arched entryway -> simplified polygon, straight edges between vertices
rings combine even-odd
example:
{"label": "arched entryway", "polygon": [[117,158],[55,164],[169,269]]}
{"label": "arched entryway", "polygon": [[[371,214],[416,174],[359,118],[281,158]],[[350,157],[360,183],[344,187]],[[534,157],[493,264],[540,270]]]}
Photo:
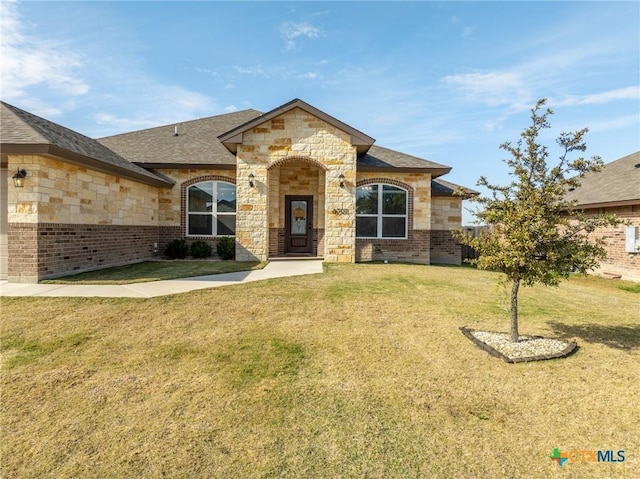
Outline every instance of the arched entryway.
{"label": "arched entryway", "polygon": [[306,157],[289,157],[274,162],[268,170],[269,180],[269,258],[299,256],[320,257],[324,256],[324,237],[325,219],[324,215],[325,195],[325,167],[317,161]]}

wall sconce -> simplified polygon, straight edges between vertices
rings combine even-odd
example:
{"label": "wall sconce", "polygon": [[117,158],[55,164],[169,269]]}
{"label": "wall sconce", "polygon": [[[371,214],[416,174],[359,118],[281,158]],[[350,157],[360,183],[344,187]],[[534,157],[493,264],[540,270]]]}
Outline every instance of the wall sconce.
{"label": "wall sconce", "polygon": [[338,178],[339,178],[340,184],[340,188],[344,188],[345,184],[344,182],[345,178],[344,174],[341,173]]}
{"label": "wall sconce", "polygon": [[23,187],[23,180],[27,175],[27,173],[25,169],[20,169],[18,168],[16,173],[12,176],[14,184],[14,186],[19,188]]}
{"label": "wall sconce", "polygon": [[255,180],[254,182],[255,177],[253,173],[250,173],[249,176],[249,184],[252,189],[255,185]]}

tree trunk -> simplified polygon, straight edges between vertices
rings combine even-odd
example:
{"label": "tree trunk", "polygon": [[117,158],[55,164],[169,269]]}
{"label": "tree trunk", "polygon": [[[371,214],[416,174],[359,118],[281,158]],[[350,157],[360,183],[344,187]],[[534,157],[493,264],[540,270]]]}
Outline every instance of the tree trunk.
{"label": "tree trunk", "polygon": [[518,321],[518,294],[520,279],[514,279],[513,281],[511,293],[511,306],[510,310],[511,320],[511,342],[519,342]]}

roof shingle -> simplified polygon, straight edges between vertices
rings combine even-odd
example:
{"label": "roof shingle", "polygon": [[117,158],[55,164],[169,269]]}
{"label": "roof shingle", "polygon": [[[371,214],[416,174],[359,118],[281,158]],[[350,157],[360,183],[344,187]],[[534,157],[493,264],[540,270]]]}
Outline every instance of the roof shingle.
{"label": "roof shingle", "polygon": [[169,165],[202,166],[236,166],[236,157],[225,148],[219,140],[218,136],[263,114],[256,110],[249,109],[236,112],[142,130],[98,139],[99,142],[116,151],[121,155],[131,161],[146,167]]}
{"label": "roof shingle", "polygon": [[601,205],[608,203],[640,203],[640,151],[639,151],[607,164],[606,164],[600,172],[587,174],[580,180],[581,186],[567,193],[566,199],[570,201],[576,200],[578,206]]}
{"label": "roof shingle", "polygon": [[26,152],[28,148],[40,147],[37,152],[66,155],[75,160],[93,167],[102,167],[109,171],[122,169],[124,174],[136,179],[154,183],[161,183],[168,184],[166,180],[161,178],[150,172],[131,163],[121,156],[97,141],[79,133],[14,106],[0,101],[0,141],[3,146],[3,151],[9,151],[13,148]]}

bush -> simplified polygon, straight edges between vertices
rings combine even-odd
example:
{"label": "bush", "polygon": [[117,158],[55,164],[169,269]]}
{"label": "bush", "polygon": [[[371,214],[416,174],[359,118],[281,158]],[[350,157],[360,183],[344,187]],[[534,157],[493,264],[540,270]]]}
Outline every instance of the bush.
{"label": "bush", "polygon": [[207,242],[200,240],[193,242],[190,247],[191,255],[195,258],[206,258],[212,255],[212,247]]}
{"label": "bush", "polygon": [[170,242],[167,246],[165,250],[165,256],[171,259],[183,259],[187,256],[188,252],[188,247],[184,239],[177,239]]}
{"label": "bush", "polygon": [[235,258],[235,239],[231,237],[223,237],[219,239],[217,246],[217,253],[221,259],[225,260],[229,260]]}

